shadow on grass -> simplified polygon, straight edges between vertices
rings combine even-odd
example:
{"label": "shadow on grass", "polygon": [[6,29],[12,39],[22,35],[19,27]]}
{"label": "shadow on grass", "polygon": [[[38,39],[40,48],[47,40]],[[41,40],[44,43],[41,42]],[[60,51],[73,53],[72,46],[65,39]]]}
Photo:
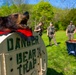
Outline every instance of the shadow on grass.
{"label": "shadow on grass", "polygon": [[55,70],[51,68],[48,68],[47,71],[47,75],[63,75],[63,73],[61,72],[59,73]]}
{"label": "shadow on grass", "polygon": [[[53,45],[48,45],[45,47],[49,47],[54,45],[56,44],[51,44]],[[58,45],[62,43],[61,42],[57,42]]]}
{"label": "shadow on grass", "polygon": [[61,44],[61,42],[57,42],[57,44]]}

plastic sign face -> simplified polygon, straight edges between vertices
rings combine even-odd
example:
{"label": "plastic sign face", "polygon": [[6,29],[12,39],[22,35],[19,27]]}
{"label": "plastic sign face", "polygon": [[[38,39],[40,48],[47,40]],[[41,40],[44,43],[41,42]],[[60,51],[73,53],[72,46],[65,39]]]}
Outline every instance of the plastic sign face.
{"label": "plastic sign face", "polygon": [[16,33],[11,33],[13,34],[9,34],[6,36],[0,36],[1,39],[2,37],[2,41],[0,41],[0,62],[1,60],[0,65],[0,74],[3,75],[46,75],[47,69],[47,57],[46,48],[43,42],[43,41],[40,36],[35,33],[33,34],[34,38],[33,40],[28,41],[24,38],[22,38]]}

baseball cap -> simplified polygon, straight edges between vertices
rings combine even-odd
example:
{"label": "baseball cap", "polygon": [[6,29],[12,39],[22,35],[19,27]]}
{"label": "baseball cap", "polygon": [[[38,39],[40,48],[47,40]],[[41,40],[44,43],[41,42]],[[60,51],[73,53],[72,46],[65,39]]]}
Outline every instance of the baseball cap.
{"label": "baseball cap", "polygon": [[52,22],[49,23],[52,24]]}
{"label": "baseball cap", "polygon": [[73,21],[70,21],[70,23],[73,23]]}

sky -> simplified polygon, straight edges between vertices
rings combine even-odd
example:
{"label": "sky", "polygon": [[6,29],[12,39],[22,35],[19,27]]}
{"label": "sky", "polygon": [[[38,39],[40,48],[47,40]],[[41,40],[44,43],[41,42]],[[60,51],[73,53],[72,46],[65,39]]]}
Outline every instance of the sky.
{"label": "sky", "polygon": [[[76,8],[76,0],[44,0],[50,2],[51,5],[56,7],[64,9],[65,8]],[[24,1],[29,4],[36,4],[41,0],[21,0]],[[7,1],[12,1],[10,0],[0,0],[0,6],[4,5]],[[20,0],[15,0],[18,1]]]}

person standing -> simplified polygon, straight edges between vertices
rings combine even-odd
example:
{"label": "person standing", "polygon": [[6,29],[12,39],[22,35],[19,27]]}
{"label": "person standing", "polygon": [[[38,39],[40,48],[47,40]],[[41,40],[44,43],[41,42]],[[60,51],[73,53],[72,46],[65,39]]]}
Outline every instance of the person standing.
{"label": "person standing", "polygon": [[66,32],[67,37],[68,35],[68,40],[70,40],[74,39],[75,27],[75,25],[73,25],[73,21],[70,21],[70,23],[67,27]]}
{"label": "person standing", "polygon": [[52,45],[51,40],[53,40],[56,46],[57,44],[55,37],[55,28],[53,24],[52,23],[51,21],[50,24],[50,25],[47,29],[47,34],[49,41],[49,45]]}
{"label": "person standing", "polygon": [[42,36],[42,32],[43,30],[42,25],[43,27],[43,22],[39,22],[39,24],[35,27],[34,32],[38,33],[41,37]]}

